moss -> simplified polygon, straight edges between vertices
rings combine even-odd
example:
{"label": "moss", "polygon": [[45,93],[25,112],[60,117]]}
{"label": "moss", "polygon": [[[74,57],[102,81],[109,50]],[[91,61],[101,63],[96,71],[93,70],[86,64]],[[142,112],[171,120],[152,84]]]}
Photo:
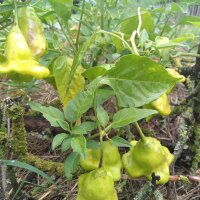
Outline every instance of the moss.
{"label": "moss", "polygon": [[25,155],[27,151],[26,133],[25,127],[24,126],[24,122],[23,118],[24,110],[22,106],[16,104],[14,105],[13,105],[7,109],[8,118],[10,118],[11,122],[11,130],[13,142],[12,147],[15,157],[18,157],[22,155]]}
{"label": "moss", "polygon": [[4,158],[5,146],[6,141],[5,134],[6,136],[5,132],[0,132],[0,160]]}
{"label": "moss", "polygon": [[200,158],[200,124],[197,124],[197,122],[194,126],[194,143],[192,148],[194,153],[195,153],[195,155],[192,162],[192,171],[194,172],[199,168]]}
{"label": "moss", "polygon": [[34,166],[39,169],[43,171],[51,173],[51,174],[64,175],[64,164],[62,163],[50,161],[45,160],[39,157],[29,153],[27,153],[27,154],[21,157],[20,160]]}

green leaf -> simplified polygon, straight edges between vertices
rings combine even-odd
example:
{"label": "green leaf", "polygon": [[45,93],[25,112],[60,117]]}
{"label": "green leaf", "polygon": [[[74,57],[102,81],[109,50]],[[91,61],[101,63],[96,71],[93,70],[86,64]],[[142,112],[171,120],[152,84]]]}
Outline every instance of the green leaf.
{"label": "green leaf", "polygon": [[[162,66],[146,57],[139,56],[135,55],[127,55],[122,57],[117,63],[115,67],[106,72],[104,77],[99,80],[102,86],[105,84],[110,86],[114,91],[117,98],[118,104],[121,107],[139,107],[148,103],[158,98],[169,89],[175,85],[178,80],[172,77]],[[94,81],[89,84],[93,84]],[[98,85],[98,83],[95,84]]]}
{"label": "green leaf", "polygon": [[105,72],[114,66],[115,65],[107,64],[103,64],[105,65],[96,66],[88,69],[81,74],[90,81],[91,81],[98,77],[98,76],[102,76]]}
{"label": "green leaf", "polygon": [[111,38],[116,48],[118,53],[119,53],[126,49],[127,48],[124,44],[123,42],[124,38],[124,34],[122,33],[116,32],[115,35],[111,35]]}
{"label": "green leaf", "polygon": [[180,46],[184,47],[185,45],[179,43],[171,42],[167,42],[169,43],[160,44],[156,45],[156,48],[159,49],[170,48],[178,46]]}
{"label": "green leaf", "polygon": [[90,46],[91,45],[92,45],[95,40],[96,36],[99,33],[96,33],[93,35],[84,42],[80,47],[74,58],[70,73],[68,83],[68,87],[66,89],[66,94],[69,91],[71,83],[73,80],[73,78],[79,65],[85,54],[87,50]]}
{"label": "green leaf", "polygon": [[86,146],[88,147],[86,148],[93,149],[99,149],[100,148],[100,144],[97,142],[93,140],[88,140]]}
{"label": "green leaf", "polygon": [[131,147],[130,143],[126,140],[120,137],[116,136],[112,138],[111,141],[115,146],[122,147]]}
{"label": "green leaf", "polygon": [[84,114],[91,106],[93,102],[93,94],[88,91],[81,91],[83,92],[79,92],[77,96],[72,100],[70,101],[64,110],[64,113],[67,120],[71,122],[74,122]]}
{"label": "green leaf", "polygon": [[190,24],[200,28],[200,21],[198,22],[187,22]]}
{"label": "green leaf", "polygon": [[200,22],[200,17],[196,16],[184,16],[186,17],[182,17],[179,22],[180,25],[189,24],[193,23],[194,22]]}
{"label": "green leaf", "polygon": [[71,14],[71,8],[73,5],[73,1],[71,0],[48,0],[54,10],[58,16],[59,16],[65,21],[66,21],[70,18]]}
{"label": "green leaf", "polygon": [[100,104],[98,105],[102,104],[107,100],[111,98],[111,97],[115,95],[112,89],[97,89],[96,92],[97,104]]}
{"label": "green leaf", "polygon": [[65,176],[66,176],[68,180],[71,180],[72,179],[72,175],[76,170],[80,159],[80,155],[78,153],[74,152],[72,152],[72,153],[68,155],[64,162],[64,168]]}
{"label": "green leaf", "polygon": [[6,5],[1,5],[0,8],[0,14],[5,13],[3,12],[13,11],[14,7],[12,4],[6,4],[8,5],[4,4]]}
{"label": "green leaf", "polygon": [[65,120],[63,112],[62,112],[58,109],[54,107],[51,106],[47,107],[41,105],[41,104],[33,102],[29,102],[29,104],[32,110],[34,110],[42,113],[44,117],[45,118],[50,122],[51,126],[58,127],[60,126],[58,122],[60,120],[64,121]]}
{"label": "green leaf", "polygon": [[175,13],[178,13],[179,15],[184,12],[182,10],[182,9],[178,4],[173,2],[172,4],[171,2],[170,8],[171,6],[171,11]]}
{"label": "green leaf", "polygon": [[36,173],[46,179],[47,179],[47,181],[53,184],[55,183],[52,178],[47,175],[47,174],[35,167],[31,165],[27,164],[26,163],[15,160],[1,160],[1,161],[4,165],[16,167],[22,168],[30,171]]}
{"label": "green leaf", "polygon": [[53,138],[52,145],[52,150],[56,150],[54,149],[57,148],[60,144],[61,146],[61,142],[62,143],[64,139],[68,138],[68,134],[64,133],[61,133],[57,135]]}
{"label": "green leaf", "polygon": [[72,133],[77,134],[87,134],[87,133],[92,131],[93,130],[97,128],[97,126],[95,122],[84,122],[78,126],[74,126],[72,129]]}
{"label": "green leaf", "polygon": [[69,124],[65,121],[61,120],[56,120],[60,127],[65,130],[70,132]]}
{"label": "green leaf", "polygon": [[144,109],[130,108],[125,108],[121,110],[120,110],[116,113],[115,113],[113,117],[112,128],[118,128],[123,127],[131,123],[139,121],[139,120],[147,117],[153,114],[156,114],[157,112],[158,111],[148,109]]}
{"label": "green leaf", "polygon": [[183,42],[190,40],[194,40],[195,39],[195,35],[193,34],[184,34],[186,35],[182,35],[179,37],[171,39],[170,42],[180,43]]}
{"label": "green leaf", "polygon": [[84,136],[80,135],[79,136],[72,138],[71,142],[71,146],[74,152],[76,152],[83,158],[85,158],[86,144],[86,140]]}
{"label": "green leaf", "polygon": [[[83,70],[82,66],[78,66],[78,67],[75,73],[72,77],[70,77],[70,73],[73,61],[72,59],[66,56],[61,56],[57,58],[54,63],[53,72],[55,80],[58,93],[61,101],[64,106],[66,106],[69,102],[69,101],[75,97],[78,93],[79,92],[84,89],[85,81],[82,75]],[[69,84],[69,79],[71,79],[72,78],[72,79],[70,87],[68,84]],[[67,91],[68,86],[69,88]]]}
{"label": "green leaf", "polygon": [[100,121],[101,126],[106,127],[106,125],[107,125],[109,121],[109,117],[107,113],[101,105],[98,105],[97,108],[97,116],[99,123]]}
{"label": "green leaf", "polygon": [[[130,36],[131,36],[132,32],[135,30],[137,30],[139,21],[138,16],[138,15],[128,18],[126,18],[126,19],[122,21],[120,29],[120,31]],[[154,20],[150,13],[148,11],[144,11],[142,12],[141,13],[142,23],[141,28],[141,32],[145,28],[148,33],[152,33],[153,32],[154,24]]]}
{"label": "green leaf", "polygon": [[71,146],[71,139],[74,137],[70,136],[66,138],[65,138],[62,143],[61,145],[61,149],[62,153],[68,150]]}
{"label": "green leaf", "polygon": [[142,48],[144,48],[145,44],[149,39],[148,33],[147,32],[145,28],[142,32],[141,30],[141,34],[139,39],[141,47]]}

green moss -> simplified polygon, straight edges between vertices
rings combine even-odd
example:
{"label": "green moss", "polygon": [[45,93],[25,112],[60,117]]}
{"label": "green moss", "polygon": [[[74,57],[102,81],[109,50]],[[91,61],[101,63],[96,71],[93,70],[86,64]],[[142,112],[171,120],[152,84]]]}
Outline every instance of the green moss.
{"label": "green moss", "polygon": [[0,132],[0,160],[4,158],[5,146],[6,141],[5,134],[6,136],[5,132]]}
{"label": "green moss", "polygon": [[194,172],[199,168],[198,166],[200,162],[200,124],[195,123],[197,124],[194,125],[194,143],[192,148],[194,153],[195,153],[195,155],[192,162],[192,171]]}
{"label": "green moss", "polygon": [[45,160],[39,157],[29,153],[27,153],[27,154],[20,158],[20,160],[34,166],[43,171],[51,173],[51,174],[64,175],[64,164],[62,163],[50,161]]}
{"label": "green moss", "polygon": [[8,118],[10,118],[11,122],[11,130],[13,142],[12,145],[13,153],[14,153],[16,157],[18,157],[22,155],[25,155],[27,151],[26,133],[25,127],[24,126],[24,122],[23,118],[24,110],[22,106],[18,105],[14,104],[16,105],[13,105],[7,109]]}

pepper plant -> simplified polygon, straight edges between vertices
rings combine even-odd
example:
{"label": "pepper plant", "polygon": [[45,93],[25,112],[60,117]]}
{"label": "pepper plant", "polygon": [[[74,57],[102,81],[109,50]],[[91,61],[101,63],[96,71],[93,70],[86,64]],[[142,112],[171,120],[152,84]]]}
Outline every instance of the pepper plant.
{"label": "pepper plant", "polygon": [[[63,131],[55,136],[52,142],[52,149],[61,148],[62,152],[69,152],[64,162],[64,172],[68,180],[71,180],[79,165],[86,173],[78,177],[78,185],[79,189],[77,200],[89,200],[102,199],[114,200],[118,199],[113,183],[121,179],[122,167],[133,178],[144,176],[157,184],[164,184],[168,182],[170,174],[169,167],[174,158],[167,148],[161,145],[157,139],[145,136],[139,125],[141,119],[149,119],[156,115],[168,116],[172,110],[167,96],[173,89],[178,82],[185,82],[185,77],[170,69],[171,65],[170,59],[177,64],[176,57],[181,56],[177,52],[177,47],[183,46],[185,42],[190,41],[195,38],[192,34],[185,36],[176,37],[175,28],[179,28],[184,24],[196,25],[196,18],[182,18],[176,27],[169,23],[171,15],[175,16],[178,12],[182,11],[178,4],[173,3],[170,8],[165,10],[167,17],[163,27],[159,22],[163,14],[163,8],[147,9],[138,8],[133,15],[129,16],[117,10],[118,15],[112,12],[115,5],[121,8],[122,4],[115,1],[95,1],[93,9],[85,0],[81,3],[81,15],[76,15],[76,10],[71,1],[55,1],[49,0],[47,4],[41,1],[32,1],[20,4],[15,1],[15,17],[14,24],[7,35],[3,61],[0,65],[0,74],[6,76],[14,81],[28,81],[43,78],[57,90],[62,109],[51,106],[46,106],[33,102],[29,102],[31,109],[41,112],[53,127],[61,127]],[[130,125],[135,125],[140,135],[140,141],[128,141],[121,130]],[[116,112],[111,114],[103,106],[106,101],[111,99],[115,101]],[[47,42],[44,35],[44,28],[33,7],[37,8],[42,4],[41,20],[45,23]],[[128,152],[121,156],[119,152],[119,147],[130,148]],[[71,27],[72,23],[77,22],[77,16],[80,16],[78,26]],[[133,1],[123,1],[127,5],[134,6]],[[87,13],[93,13],[98,12],[94,19]],[[75,14],[71,15],[71,9],[75,9]],[[113,130],[117,133],[113,138],[112,134]],[[48,68],[41,65],[38,63],[46,64]],[[10,7],[7,7],[7,12],[10,12]],[[122,7],[126,11],[130,8]],[[56,32],[56,25],[58,25],[58,32]],[[85,25],[84,20],[89,21]],[[50,51],[46,52],[48,46]],[[12,8],[14,4],[9,4]],[[159,18],[155,21],[158,14]]]}

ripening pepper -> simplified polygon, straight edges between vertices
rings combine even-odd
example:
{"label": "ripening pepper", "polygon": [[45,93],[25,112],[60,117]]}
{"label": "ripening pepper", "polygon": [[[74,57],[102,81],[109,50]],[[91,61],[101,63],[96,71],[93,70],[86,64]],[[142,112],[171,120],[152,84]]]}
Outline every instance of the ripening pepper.
{"label": "ripening pepper", "polygon": [[136,178],[143,176],[146,176],[150,181],[152,178],[152,173],[155,173],[156,176],[160,176],[160,180],[155,182],[158,184],[165,184],[169,179],[170,174],[169,170],[169,166],[173,160],[175,158],[174,157],[169,151],[166,147],[162,146],[158,140],[154,138],[150,137],[144,137],[144,138],[133,144],[129,151],[122,156],[122,160],[124,168],[131,177]]}
{"label": "ripening pepper", "polygon": [[186,81],[186,80],[185,76],[184,76],[180,74],[175,70],[171,68],[168,68],[166,69],[167,71],[172,77],[177,78],[180,80],[177,82],[181,82],[182,83]]}
{"label": "ripening pepper", "polygon": [[[179,79],[179,81],[177,82],[184,83],[186,81],[186,77],[182,75],[181,75],[175,70],[171,68],[168,68],[166,69],[169,74],[173,77]],[[174,85],[173,87],[172,87],[169,89],[168,90],[166,93],[166,94],[170,94],[173,90],[175,87]]]}
{"label": "ripening pepper", "polygon": [[114,187],[114,183],[113,179],[109,176],[106,170],[102,168],[98,168],[88,173],[82,174],[78,179],[78,193],[77,200],[118,200],[117,194],[115,189]]}
{"label": "ripening pepper", "polygon": [[32,58],[32,56],[29,48],[21,31],[18,27],[19,26],[13,26],[10,31],[7,37],[5,46],[5,50],[4,55],[5,53],[6,60],[11,62],[12,61],[27,60],[31,60]]}
{"label": "ripening pepper", "polygon": [[33,7],[28,7],[30,6],[26,7],[22,7],[18,9],[18,21],[19,27],[23,34],[31,51],[31,53],[34,59],[38,60],[46,51],[47,49],[47,43],[46,39],[44,35],[44,30],[43,25],[41,21],[37,15]]}
{"label": "ripening pepper", "polygon": [[[114,181],[116,181],[120,180],[121,176],[122,163],[120,155],[117,147],[108,141],[104,141],[106,142],[103,142],[103,158],[102,165],[107,172],[111,175]],[[88,171],[96,169],[99,167],[100,157],[100,149],[86,149],[86,157],[85,159],[81,158],[80,161],[80,166],[84,169]]]}
{"label": "ripening pepper", "polygon": [[164,94],[159,97],[159,98],[155,100],[150,103],[150,106],[158,111],[161,115],[166,116],[168,116],[171,112],[171,107],[169,102],[168,97],[166,93],[164,93]]}
{"label": "ripening pepper", "polygon": [[8,76],[14,77],[20,74],[19,78],[26,79],[26,77],[30,77],[30,78],[34,77],[38,79],[46,77],[49,75],[49,70],[45,67],[40,65],[37,61],[33,60],[30,50],[23,35],[20,30],[17,26],[13,26],[8,35],[6,40],[5,51],[5,60],[4,62],[0,64],[0,74],[8,74]]}

